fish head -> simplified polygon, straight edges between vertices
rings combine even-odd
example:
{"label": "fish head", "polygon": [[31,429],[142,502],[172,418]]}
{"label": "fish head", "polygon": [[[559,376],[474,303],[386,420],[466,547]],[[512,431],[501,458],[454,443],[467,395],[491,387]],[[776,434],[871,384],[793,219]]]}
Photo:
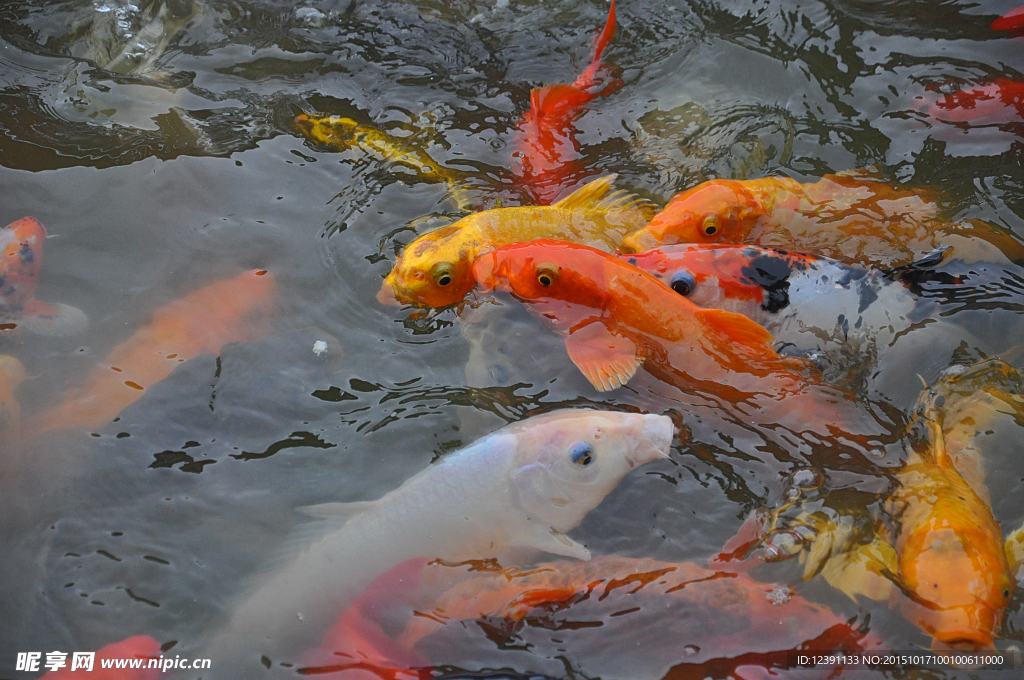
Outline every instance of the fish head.
{"label": "fish head", "polygon": [[458,303],[473,288],[472,259],[476,252],[476,244],[469,241],[462,232],[462,224],[457,222],[420,236],[407,247],[384,282],[384,288],[378,298],[382,298],[388,288],[399,303],[438,308]]}
{"label": "fish head", "polygon": [[639,465],[668,456],[674,430],[671,420],[664,416],[606,411],[562,410],[529,419],[510,428],[517,440],[516,458],[512,469],[511,484],[518,506],[531,518],[543,521],[562,532],[572,529],[615,488],[624,476]]}
{"label": "fish head", "polygon": [[296,117],[294,122],[297,129],[308,138],[326,146],[334,147],[340,150],[351,147],[358,142],[356,136],[359,125],[355,120],[339,116],[317,117],[301,114]]}
{"label": "fish head", "polygon": [[18,311],[33,298],[41,265],[43,241],[46,237],[46,230],[39,221],[31,217],[25,217],[12,223],[0,232],[0,310]]}
{"label": "fish head", "polygon": [[642,252],[660,245],[680,243],[733,243],[741,241],[748,234],[756,219],[755,212],[749,208],[754,202],[752,196],[738,182],[726,180],[711,180],[676,195],[651,221],[646,227],[626,236],[623,240],[623,247],[634,252]]}
{"label": "fish head", "polygon": [[982,535],[983,531],[966,527],[949,526],[955,522],[934,522],[942,528],[931,528],[931,523],[910,535],[903,545],[900,557],[900,569],[904,583],[903,590],[907,597],[902,606],[905,617],[933,637],[932,647],[937,650],[993,650],[993,636],[1001,629],[1003,616],[1015,589],[1015,582],[1010,575],[1001,541]]}
{"label": "fish head", "polygon": [[510,293],[519,300],[529,303],[557,327],[564,328],[577,324],[585,317],[605,308],[609,295],[606,278],[608,267],[625,267],[623,263],[613,256],[588,246],[549,239],[539,240],[500,247],[478,258],[473,267],[474,278],[482,289]]}

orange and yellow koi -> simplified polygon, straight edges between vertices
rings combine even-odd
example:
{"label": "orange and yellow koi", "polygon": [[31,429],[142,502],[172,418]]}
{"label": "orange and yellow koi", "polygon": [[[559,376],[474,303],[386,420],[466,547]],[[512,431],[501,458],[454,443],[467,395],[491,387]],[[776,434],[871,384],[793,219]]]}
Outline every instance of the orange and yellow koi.
{"label": "orange and yellow koi", "polygon": [[803,184],[788,178],[769,177],[753,180],[711,180],[676,195],[650,224],[623,239],[623,250],[638,252],[673,243],[744,243],[808,252],[859,265],[883,268],[908,264],[946,243],[968,251],[967,239],[980,240],[1000,250],[1009,260],[1024,260],[1024,246],[1008,232],[980,222],[949,223],[926,192],[895,188],[862,175],[829,175],[815,183]]}
{"label": "orange and yellow koi", "polygon": [[617,248],[624,234],[643,225],[650,212],[650,205],[625,191],[613,191],[614,174],[590,182],[552,206],[528,206],[491,209],[468,216],[452,224],[420,236],[407,247],[386,279],[378,299],[385,303],[393,301],[430,307],[444,307],[460,302],[475,284],[472,271],[473,262],[481,254],[502,245],[546,237],[561,238],[596,246],[610,251]]}
{"label": "orange and yellow koi", "polygon": [[201,354],[218,352],[223,345],[232,342],[257,340],[268,332],[268,320],[273,310],[276,281],[267,271],[248,271],[228,280],[216,282],[155,310],[152,321],[114,349],[91,373],[83,387],[70,390],[64,401],[51,409],[32,417],[22,431],[29,437],[46,431],[71,427],[97,428],[103,425],[140,397],[147,388],[167,377],[178,364]]}
{"label": "orange and yellow koi", "polygon": [[993,638],[1001,629],[1003,616],[1016,587],[1009,563],[1000,525],[994,517],[981,470],[982,460],[972,441],[979,432],[989,428],[994,415],[1010,411],[1006,402],[984,388],[956,401],[958,382],[967,383],[981,373],[1015,374],[1014,370],[1000,360],[987,360],[962,375],[954,375],[922,395],[920,406],[928,432],[928,447],[913,455],[898,475],[900,486],[892,498],[893,511],[901,527],[896,544],[901,589],[907,598],[900,604],[905,617],[933,637],[934,650],[971,650],[994,649]]}
{"label": "orange and yellow koi", "polygon": [[516,152],[513,157],[512,170],[527,196],[539,205],[550,205],[563,191],[580,179],[579,172],[573,163],[580,152],[572,123],[582,112],[587,103],[616,89],[620,83],[613,81],[602,89],[597,77],[603,67],[601,57],[616,29],[615,4],[613,0],[605,26],[595,41],[593,61],[571,84],[557,83],[533,89],[530,94],[530,107],[517,125]]}
{"label": "orange and yellow koi", "polygon": [[[150,661],[162,661],[163,656],[160,643],[149,635],[137,635],[103,647],[96,652],[89,667],[73,668],[73,658],[66,659],[66,667],[49,671],[42,676],[46,680],[75,680],[85,674],[92,680],[156,680],[162,676],[163,671],[161,667],[149,667]],[[136,660],[142,660],[139,668],[127,668],[115,665],[119,662],[126,665],[132,664]]]}

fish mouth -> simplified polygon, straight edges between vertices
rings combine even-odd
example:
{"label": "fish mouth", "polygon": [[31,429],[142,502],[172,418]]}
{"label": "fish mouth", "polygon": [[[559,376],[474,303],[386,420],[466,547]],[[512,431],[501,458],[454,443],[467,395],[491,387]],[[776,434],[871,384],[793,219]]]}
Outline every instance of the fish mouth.
{"label": "fish mouth", "polygon": [[669,452],[675,429],[670,417],[650,414],[642,415],[643,421],[640,444],[627,458],[632,465],[636,466],[659,459],[669,459]]}
{"label": "fish mouth", "polygon": [[992,636],[980,630],[963,629],[946,631],[936,634],[932,640],[931,649],[936,652],[967,652],[996,651]]}
{"label": "fish mouth", "polygon": [[376,296],[377,301],[382,304],[388,306],[400,307],[402,304],[399,299],[392,281],[392,277],[390,276],[384,280],[381,287]]}

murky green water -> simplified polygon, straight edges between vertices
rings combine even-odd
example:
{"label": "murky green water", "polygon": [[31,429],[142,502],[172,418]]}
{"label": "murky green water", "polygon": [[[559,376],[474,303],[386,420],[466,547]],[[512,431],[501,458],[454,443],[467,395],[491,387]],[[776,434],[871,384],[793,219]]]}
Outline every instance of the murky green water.
{"label": "murky green water", "polygon": [[[12,677],[16,651],[89,650],[143,632],[193,657],[251,575],[273,559],[300,519],[293,508],[327,501],[375,499],[438,457],[507,421],[565,404],[610,404],[676,411],[694,440],[629,478],[573,534],[596,552],[703,562],[731,536],[753,508],[778,506],[789,474],[815,456],[696,416],[645,387],[597,394],[565,357],[564,344],[520,309],[510,309],[501,322],[524,342],[507,372],[483,387],[467,387],[468,344],[451,309],[422,318],[376,303],[375,295],[402,246],[455,212],[440,185],[417,184],[366,156],[313,149],[293,128],[296,114],[339,114],[413,136],[448,166],[471,171],[481,205],[519,201],[508,168],[517,122],[535,85],[571,81],[589,59],[590,40],[608,13],[604,2],[281,2],[194,0],[196,11],[152,65],[134,74],[98,68],[93,45],[101,0],[5,3],[0,9],[0,225],[31,214],[49,229],[37,297],[80,307],[92,321],[84,337],[5,337],[0,349],[21,359],[32,377],[17,393],[25,416],[53,405],[114,347],[148,322],[153,309],[209,283],[255,267],[270,270],[281,286],[274,335],[189,360],[102,430],[48,433],[4,461],[0,670]],[[1015,2],[645,2],[620,4],[618,32],[607,56],[625,84],[616,94],[595,100],[577,123],[583,166],[593,175],[616,171],[619,185],[659,202],[705,178],[782,174],[808,181],[829,172],[874,165],[892,181],[940,186],[953,216],[988,220],[1024,237],[1024,121],[970,127],[929,121],[918,104],[932,86],[1024,77],[1024,43],[987,27]],[[944,302],[943,311],[979,336],[979,344],[947,343],[886,363],[889,404],[899,413],[950,362],[1011,345],[1022,308],[1021,268],[1002,265],[975,275],[984,286]],[[928,639],[885,602],[856,604],[813,580],[798,592],[867,624],[896,650],[927,646]],[[987,464],[995,514],[1007,531],[1024,522],[1019,431],[993,443]],[[827,474],[838,504],[875,507],[889,483],[834,464]],[[1020,593],[1009,609],[1000,648],[1024,641]],[[466,670],[503,667],[498,650],[492,658],[467,660]],[[786,561],[767,576],[798,581],[799,567]],[[973,672],[948,670],[933,677],[969,678]],[[318,339],[329,343],[326,355],[310,350]]]}

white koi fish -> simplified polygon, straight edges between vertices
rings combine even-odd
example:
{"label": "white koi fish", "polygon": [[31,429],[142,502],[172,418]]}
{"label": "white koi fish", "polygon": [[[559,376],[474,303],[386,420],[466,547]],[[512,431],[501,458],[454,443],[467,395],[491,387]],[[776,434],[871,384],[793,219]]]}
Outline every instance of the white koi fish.
{"label": "white koi fish", "polygon": [[540,552],[589,560],[589,550],[566,536],[634,467],[667,456],[674,429],[668,417],[600,411],[562,410],[506,426],[420,472],[376,501],[326,504],[306,510],[326,520],[323,537],[309,545],[283,569],[267,577],[241,604],[211,643],[212,671],[221,677],[243,677],[242,670],[265,671],[256,665],[265,656],[275,663],[307,646],[315,646],[337,615],[375,578],[396,565],[415,558],[437,558],[454,562],[507,556],[513,559]]}

